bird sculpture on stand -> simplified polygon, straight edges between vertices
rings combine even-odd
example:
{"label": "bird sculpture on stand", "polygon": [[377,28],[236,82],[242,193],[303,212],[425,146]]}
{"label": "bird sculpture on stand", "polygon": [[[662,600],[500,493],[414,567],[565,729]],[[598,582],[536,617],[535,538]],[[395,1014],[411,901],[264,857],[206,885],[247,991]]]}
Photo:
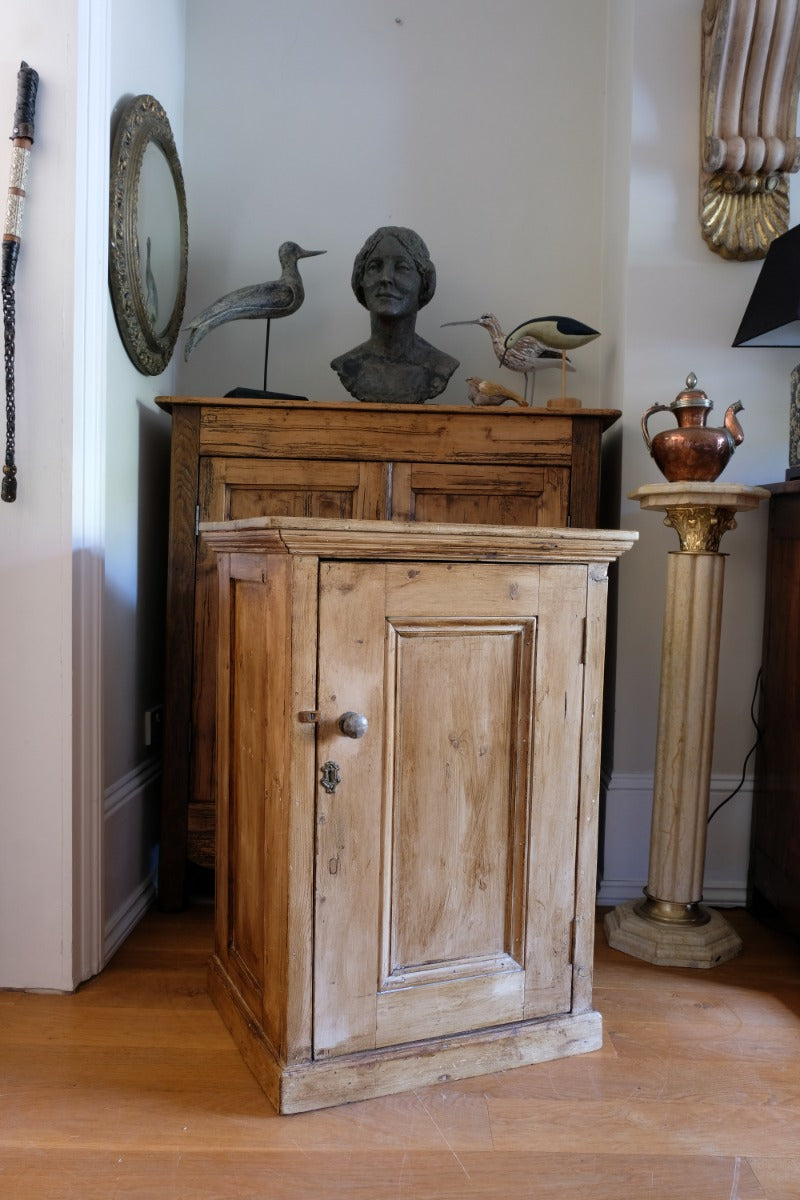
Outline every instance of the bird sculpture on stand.
{"label": "bird sculpture on stand", "polygon": [[468,398],[474,406],[498,406],[509,400],[521,407],[529,407],[527,400],[520,394],[502,385],[473,376],[467,379],[468,389]]}
{"label": "bird sculpture on stand", "polygon": [[237,394],[267,395],[267,371],[271,320],[291,315],[299,309],[305,298],[303,283],[298,268],[298,259],[322,254],[326,251],[304,250],[297,243],[289,241],[280,245],[278,255],[282,270],[279,279],[239,288],[226,294],[211,304],[189,322],[187,339],[184,349],[184,358],[186,362],[194,349],[215,327],[228,322],[243,319],[265,319],[267,323],[264,368],[264,392],[253,393],[246,389],[235,389]]}
{"label": "bird sculpture on stand", "polygon": [[[507,339],[496,316],[492,313],[487,313],[474,320],[447,322],[441,327],[448,327],[466,325],[476,325],[489,330],[494,352],[499,362],[511,370],[524,374],[525,378],[524,394],[526,403],[530,405],[533,399],[536,371],[550,367],[562,367],[561,354],[554,350],[548,349],[539,341],[533,338],[520,338],[510,350],[506,344]],[[574,370],[567,359],[567,370]]]}
{"label": "bird sculpture on stand", "polygon": [[[555,315],[532,318],[520,324],[506,336],[504,344],[506,355],[512,354],[520,343],[529,339],[537,343],[544,349],[558,352],[562,369],[562,389],[561,396],[547,401],[548,408],[573,408],[580,407],[580,400],[566,396],[565,374],[567,367],[567,350],[577,349],[600,336],[599,332],[587,325],[573,318]],[[500,361],[504,366],[502,357]]]}

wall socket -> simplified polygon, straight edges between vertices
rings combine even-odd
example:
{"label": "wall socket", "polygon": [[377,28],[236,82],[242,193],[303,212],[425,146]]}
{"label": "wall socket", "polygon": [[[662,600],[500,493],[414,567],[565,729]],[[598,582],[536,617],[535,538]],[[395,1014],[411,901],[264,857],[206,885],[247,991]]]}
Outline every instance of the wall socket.
{"label": "wall socket", "polygon": [[145,710],[144,717],[144,742],[146,747],[157,747],[161,746],[163,725],[163,705],[159,704]]}

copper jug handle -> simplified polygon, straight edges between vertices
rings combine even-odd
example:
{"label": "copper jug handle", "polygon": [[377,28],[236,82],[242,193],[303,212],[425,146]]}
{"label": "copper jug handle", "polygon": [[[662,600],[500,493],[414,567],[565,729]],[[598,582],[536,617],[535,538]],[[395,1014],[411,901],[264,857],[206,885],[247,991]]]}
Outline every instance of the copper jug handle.
{"label": "copper jug handle", "polygon": [[648,408],[643,415],[641,421],[642,434],[648,451],[651,451],[652,440],[648,433],[647,424],[649,417],[657,412],[664,411],[673,412],[671,406],[660,403],[655,403]]}

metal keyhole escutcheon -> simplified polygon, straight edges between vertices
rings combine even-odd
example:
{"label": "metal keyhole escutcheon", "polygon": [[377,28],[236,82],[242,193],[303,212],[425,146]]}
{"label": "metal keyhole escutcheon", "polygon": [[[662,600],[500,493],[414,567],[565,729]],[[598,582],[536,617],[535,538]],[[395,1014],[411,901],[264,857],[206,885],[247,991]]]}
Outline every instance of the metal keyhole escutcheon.
{"label": "metal keyhole escutcheon", "polygon": [[321,769],[321,782],[324,789],[327,793],[331,794],[335,793],[337,787],[341,780],[340,770],[338,764],[328,759],[323,765]]}

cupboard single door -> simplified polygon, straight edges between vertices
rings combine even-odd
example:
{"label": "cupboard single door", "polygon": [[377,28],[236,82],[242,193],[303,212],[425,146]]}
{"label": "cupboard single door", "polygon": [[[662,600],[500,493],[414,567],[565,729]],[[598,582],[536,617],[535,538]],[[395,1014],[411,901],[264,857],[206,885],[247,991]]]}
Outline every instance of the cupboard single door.
{"label": "cupboard single door", "polygon": [[[571,938],[575,909],[575,865],[583,692],[586,567],[582,565],[444,564],[378,564],[342,562],[320,564],[313,1046],[316,1059],[570,1011],[572,995]],[[344,737],[338,721],[349,710],[368,718],[364,737]]]}
{"label": "cupboard single door", "polygon": [[392,515],[393,519],[453,523],[565,527],[569,522],[569,471],[566,467],[526,466],[503,464],[396,463],[393,469],[392,484]]}

